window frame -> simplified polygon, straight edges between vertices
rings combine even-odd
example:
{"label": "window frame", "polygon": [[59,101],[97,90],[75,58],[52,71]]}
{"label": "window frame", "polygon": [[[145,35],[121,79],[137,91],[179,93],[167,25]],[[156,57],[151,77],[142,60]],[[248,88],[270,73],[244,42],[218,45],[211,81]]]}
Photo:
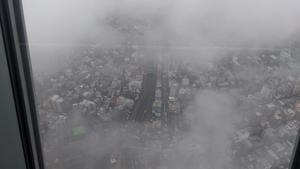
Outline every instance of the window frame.
{"label": "window frame", "polygon": [[38,126],[38,121],[37,112],[35,106],[34,93],[30,58],[27,43],[26,30],[25,28],[23,10],[21,0],[2,0],[0,3],[0,19],[4,44],[8,66],[15,106],[22,145],[26,166],[29,169],[44,169],[42,150]]}

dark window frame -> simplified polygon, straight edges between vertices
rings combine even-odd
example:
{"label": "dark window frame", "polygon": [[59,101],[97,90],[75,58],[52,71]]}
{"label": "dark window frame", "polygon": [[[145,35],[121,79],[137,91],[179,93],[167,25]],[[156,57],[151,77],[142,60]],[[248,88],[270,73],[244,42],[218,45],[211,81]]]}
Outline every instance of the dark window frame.
{"label": "dark window frame", "polygon": [[[35,105],[31,65],[25,27],[22,4],[21,0],[0,0],[0,24],[2,27],[2,33],[4,38],[5,50],[7,54],[7,59],[13,91],[19,126],[23,149],[27,168],[30,169],[44,169],[44,165],[41,142],[39,133],[37,111]],[[300,155],[299,132],[298,130],[298,134],[290,165],[290,169],[300,169]]]}
{"label": "dark window frame", "polygon": [[33,84],[32,77],[31,64],[27,45],[27,41],[23,11],[21,0],[0,0],[0,20],[4,42],[5,50],[7,56],[7,60],[14,98],[22,144],[27,169],[44,169],[42,150],[38,126],[37,114],[35,106]]}

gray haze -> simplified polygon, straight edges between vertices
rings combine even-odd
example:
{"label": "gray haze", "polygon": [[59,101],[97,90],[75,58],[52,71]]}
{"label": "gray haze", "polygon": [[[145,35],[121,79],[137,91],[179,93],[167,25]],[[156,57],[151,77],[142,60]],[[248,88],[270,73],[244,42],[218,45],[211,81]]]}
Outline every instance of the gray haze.
{"label": "gray haze", "polygon": [[[166,41],[177,46],[190,46],[195,47],[204,46],[215,47],[213,46],[238,47],[266,47],[283,46],[282,41],[293,40],[294,37],[299,37],[299,32],[300,24],[297,19],[300,13],[300,2],[295,0],[226,0],[222,1],[212,0],[103,0],[53,0],[49,1],[29,0],[24,0],[25,15],[28,35],[32,54],[32,60],[37,62],[35,65],[50,67],[55,65],[55,60],[59,60],[67,55],[65,50],[70,50],[70,46],[77,46],[95,44],[102,46],[111,46],[119,44],[124,37],[107,26],[105,19],[109,14],[116,12],[129,17],[148,20],[157,16],[161,21],[151,29],[146,30],[147,34],[143,40],[152,45],[159,46],[165,44]],[[57,51],[60,56],[55,57],[51,51]]]}
{"label": "gray haze", "polygon": [[[156,49],[167,48],[167,54],[185,61],[191,61],[198,70],[206,69],[210,70],[217,69],[219,66],[212,66],[216,60],[220,59],[232,50],[249,49],[279,49],[286,48],[300,37],[300,1],[296,0],[225,0],[221,1],[215,0],[23,0],[27,30],[34,74],[46,73],[50,74],[64,67],[76,51],[90,47],[108,48],[122,46],[127,39],[133,40],[133,45]],[[161,166],[167,166],[174,169],[228,169],[232,167],[231,150],[231,138],[236,130],[234,125],[242,121],[242,111],[236,104],[241,99],[236,96],[244,91],[234,90],[225,91],[209,88],[204,90],[195,92],[195,98],[184,111],[184,119],[189,122],[190,127],[177,144],[169,147],[165,154],[167,160]],[[117,146],[138,144],[132,133],[132,137],[121,133],[134,128],[140,128],[138,124],[128,124],[127,128],[123,128],[120,124],[115,124],[108,135],[101,132],[97,134],[88,136],[83,142],[75,143],[71,148],[76,147],[76,151],[83,151],[91,157],[103,156],[109,152],[113,152]],[[152,24],[139,28],[144,32],[141,36],[134,38],[113,29],[107,22],[107,18],[114,14],[144,21]],[[259,80],[264,81],[265,68],[250,66],[242,69],[235,76],[245,82],[244,87],[250,90]],[[280,76],[293,75],[297,77],[298,69],[292,72],[279,67],[277,72]],[[145,157],[153,158],[160,147],[153,146],[152,151],[144,153]],[[59,146],[61,142],[56,141],[54,146]],[[249,104],[248,109],[257,108]],[[52,135],[45,135],[51,141]],[[78,120],[84,122],[79,115]],[[132,132],[141,132],[133,129]],[[64,136],[63,130],[59,131]]]}

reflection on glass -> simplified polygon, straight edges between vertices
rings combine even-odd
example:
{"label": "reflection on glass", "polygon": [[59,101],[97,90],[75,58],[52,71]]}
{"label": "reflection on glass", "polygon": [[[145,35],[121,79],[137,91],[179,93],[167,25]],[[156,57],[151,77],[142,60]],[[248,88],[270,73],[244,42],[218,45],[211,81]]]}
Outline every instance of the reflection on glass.
{"label": "reflection on glass", "polygon": [[44,158],[46,169],[234,169],[287,169],[290,162],[300,121],[300,60],[299,41],[300,25],[298,21],[300,3],[289,1],[280,2],[252,0],[229,0],[222,2],[206,0],[153,0],[101,0],[51,0],[45,1],[23,0],[35,85],[35,89]]}

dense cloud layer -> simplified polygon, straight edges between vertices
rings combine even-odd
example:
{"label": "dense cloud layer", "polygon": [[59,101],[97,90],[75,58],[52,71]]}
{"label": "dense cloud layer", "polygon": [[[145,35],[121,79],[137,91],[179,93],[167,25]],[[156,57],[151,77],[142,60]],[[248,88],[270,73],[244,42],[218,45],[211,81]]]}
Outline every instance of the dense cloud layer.
{"label": "dense cloud layer", "polygon": [[[64,59],[75,48],[79,49],[94,45],[101,47],[121,45],[127,35],[117,31],[108,24],[107,18],[113,15],[117,15],[144,21],[153,24],[143,29],[143,36],[136,40],[137,45],[148,47],[162,47],[166,46],[169,54],[182,56],[184,61],[188,56],[194,59],[202,65],[208,66],[211,59],[219,55],[220,51],[213,51],[209,49],[222,48],[228,49],[255,48],[273,48],[287,46],[299,36],[300,30],[300,24],[298,17],[300,13],[300,1],[294,0],[226,0],[222,1],[214,0],[47,0],[24,0],[24,8],[31,55],[35,73],[42,68],[49,67],[48,71],[54,71]],[[220,169],[225,167],[230,168],[229,164],[231,160],[229,156],[231,146],[229,137],[234,133],[234,123],[239,120],[236,109],[235,100],[230,92],[224,93],[208,90],[200,92],[185,113],[190,123],[191,129],[177,145],[170,150],[167,165],[175,169],[190,168],[206,169],[211,168]],[[85,151],[92,156],[99,156],[107,154],[117,144],[123,141],[122,128],[117,125],[104,140],[101,134],[87,137],[79,147],[80,151]],[[259,69],[252,67],[241,72],[237,76],[246,81],[249,86],[254,85],[254,79],[259,75],[263,76]],[[130,138],[128,142],[135,143]],[[285,74],[283,70],[278,72]],[[99,149],[94,149],[95,145]],[[211,48],[202,50],[207,47]]]}
{"label": "dense cloud layer", "polygon": [[[173,44],[173,46],[212,47],[220,46],[225,47],[261,47],[288,46],[287,41],[293,41],[299,35],[300,24],[297,19],[300,13],[300,2],[295,0],[228,0],[224,1],[210,0],[121,0],[54,0],[48,1],[28,0],[24,0],[24,8],[28,35],[31,46],[31,53],[35,65],[44,65],[49,68],[49,64],[57,61],[63,62],[62,58],[74,47],[85,46],[92,44],[97,44],[101,46],[112,46],[120,44],[125,36],[117,32],[107,25],[107,17],[112,14],[116,14],[127,17],[143,20],[150,20],[157,17],[160,21],[151,25],[151,29],[143,30],[146,35],[143,40],[147,42],[147,45],[158,46],[169,44]],[[57,54],[52,53],[57,50]]]}
{"label": "dense cloud layer", "polygon": [[24,3],[29,36],[32,43],[54,42],[61,43],[77,43],[83,40],[90,41],[100,41],[105,38],[112,40],[117,37],[107,36],[108,30],[104,22],[105,17],[112,12],[117,12],[134,17],[148,19],[155,15],[162,15],[165,19],[163,25],[159,25],[161,31],[166,30],[180,37],[180,42],[185,42],[198,45],[216,42],[228,43],[229,42],[246,42],[250,43],[273,42],[273,40],[284,39],[298,32],[299,26],[298,18],[300,11],[300,2],[293,0],[262,0],[251,0],[228,0],[224,1],[208,0],[178,0],[174,1],[166,0],[160,1],[138,0],[103,0],[99,1],[93,0],[55,0],[47,1],[25,0]]}

